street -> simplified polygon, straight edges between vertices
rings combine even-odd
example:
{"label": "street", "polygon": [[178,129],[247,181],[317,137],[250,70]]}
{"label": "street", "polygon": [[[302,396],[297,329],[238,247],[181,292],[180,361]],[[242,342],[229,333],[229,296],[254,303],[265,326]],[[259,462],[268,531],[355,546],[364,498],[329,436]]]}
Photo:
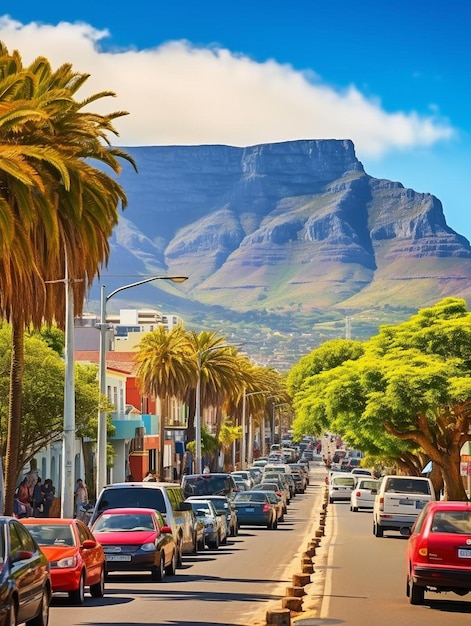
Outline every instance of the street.
{"label": "street", "polygon": [[308,537],[312,536],[315,512],[319,507],[323,489],[324,469],[311,470],[312,480],[305,493],[297,495],[291,502],[284,522],[275,530],[257,527],[242,527],[238,536],[228,540],[228,544],[215,551],[207,550],[194,556],[184,558],[183,566],[173,578],[168,577],[161,583],[151,582],[149,575],[112,575],[107,583],[104,599],[92,599],[87,592],[85,603],[81,606],[71,606],[66,595],[56,594],[51,605],[50,626],[108,625],[121,626],[165,625],[170,624],[181,626],[202,625],[207,626],[220,625],[231,626],[256,624],[271,604],[281,609],[281,598],[292,580],[292,573],[300,571],[300,556]]}
{"label": "street", "polygon": [[[406,584],[404,555],[407,539],[394,532],[386,532],[384,538],[376,538],[372,533],[372,514],[368,511],[354,513],[350,512],[348,503],[329,504],[328,515],[328,531],[322,543],[327,547],[327,559],[324,567],[319,568],[319,576],[326,577],[318,624],[345,624],[367,626],[396,626],[400,625],[429,626],[462,626],[470,624],[471,608],[471,596],[460,597],[452,593],[440,594],[426,593],[424,606],[411,606],[406,595]],[[302,625],[302,617],[298,623]]]}

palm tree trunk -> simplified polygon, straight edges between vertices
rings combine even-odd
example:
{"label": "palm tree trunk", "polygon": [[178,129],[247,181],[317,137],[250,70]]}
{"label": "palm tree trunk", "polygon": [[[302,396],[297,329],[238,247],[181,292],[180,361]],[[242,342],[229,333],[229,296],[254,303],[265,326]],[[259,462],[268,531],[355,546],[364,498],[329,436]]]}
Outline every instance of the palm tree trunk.
{"label": "palm tree trunk", "polygon": [[9,408],[5,465],[5,498],[4,513],[12,516],[14,507],[14,499],[19,469],[18,464],[20,444],[20,431],[22,411],[22,383],[24,364],[24,326],[22,321],[12,320],[12,352],[11,359],[10,382]]}

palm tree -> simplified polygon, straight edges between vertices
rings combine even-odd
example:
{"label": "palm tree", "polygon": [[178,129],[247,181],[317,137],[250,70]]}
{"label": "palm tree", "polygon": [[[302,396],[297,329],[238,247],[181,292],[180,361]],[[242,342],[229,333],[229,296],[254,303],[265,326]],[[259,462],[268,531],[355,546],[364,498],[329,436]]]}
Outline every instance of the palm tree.
{"label": "palm tree", "polygon": [[196,363],[193,357],[191,343],[188,335],[182,326],[178,326],[168,331],[162,326],[156,330],[148,333],[143,337],[138,345],[135,360],[137,364],[136,377],[140,392],[153,397],[158,400],[160,455],[159,453],[159,475],[163,480],[164,466],[165,421],[164,408],[168,407],[167,400],[173,397],[182,400],[185,396],[189,387],[193,385],[196,378]]}
{"label": "palm tree", "polygon": [[108,239],[118,218],[117,208],[126,204],[125,194],[115,180],[85,160],[93,158],[119,172],[118,157],[130,158],[120,150],[107,148],[106,133],[115,132],[111,121],[125,113],[120,112],[102,115],[82,111],[83,107],[111,93],[102,92],[82,101],[75,100],[74,95],[87,79],[88,75],[74,73],[68,63],[53,72],[47,59],[39,58],[27,68],[23,67],[20,55],[15,51],[12,55],[0,42],[0,224],[5,224],[4,237],[0,243],[0,310],[4,318],[11,320],[13,341],[9,413],[5,473],[5,512],[12,513],[14,492],[18,472],[17,459],[20,431],[24,329],[31,324],[36,327],[54,320],[60,325],[64,324],[65,290],[56,283],[46,290],[46,282],[60,283],[64,279],[66,263],[69,275],[74,278],[75,314],[81,313],[84,293],[109,257]]}
{"label": "palm tree", "polygon": [[215,438],[218,439],[223,419],[223,409],[229,398],[240,392],[242,383],[240,367],[240,357],[236,347],[227,344],[226,338],[218,332],[202,331],[198,333],[191,331],[190,336],[195,358],[200,385],[200,415],[204,413],[204,408],[212,407],[216,410]]}

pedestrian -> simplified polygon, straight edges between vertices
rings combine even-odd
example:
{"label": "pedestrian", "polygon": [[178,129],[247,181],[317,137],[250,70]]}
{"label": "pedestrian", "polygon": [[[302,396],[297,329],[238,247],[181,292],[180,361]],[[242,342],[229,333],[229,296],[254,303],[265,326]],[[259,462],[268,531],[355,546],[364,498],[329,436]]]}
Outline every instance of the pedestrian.
{"label": "pedestrian", "polygon": [[29,517],[32,515],[31,497],[26,477],[24,478],[20,484],[18,488],[17,496],[16,497],[19,502],[25,507],[26,516]]}
{"label": "pedestrian", "polygon": [[157,482],[157,481],[152,471],[148,471],[143,479],[143,482]]}
{"label": "pedestrian", "polygon": [[43,511],[43,517],[50,517],[50,511],[53,501],[55,497],[55,487],[53,484],[52,480],[49,478],[44,481],[43,492],[44,496]]}
{"label": "pedestrian", "polygon": [[44,512],[44,498],[43,485],[40,477],[38,477],[36,483],[33,488],[32,504],[33,508],[33,517],[42,517]]}
{"label": "pedestrian", "polygon": [[88,490],[86,485],[83,480],[79,478],[76,483],[76,489],[74,494],[75,496],[75,505],[76,511],[75,513],[76,517],[79,517],[79,508],[83,505],[88,503]]}
{"label": "pedestrian", "polygon": [[128,474],[126,477],[125,482],[135,482],[135,479],[133,475],[132,474]]}

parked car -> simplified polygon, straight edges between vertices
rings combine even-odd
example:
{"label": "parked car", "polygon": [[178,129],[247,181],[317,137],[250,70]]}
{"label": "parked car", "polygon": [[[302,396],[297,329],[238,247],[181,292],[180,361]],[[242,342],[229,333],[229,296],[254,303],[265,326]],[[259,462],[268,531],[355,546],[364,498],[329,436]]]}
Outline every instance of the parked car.
{"label": "parked car", "polygon": [[197,544],[195,520],[191,504],[186,502],[182,489],[179,484],[169,483],[147,482],[124,482],[105,486],[98,497],[90,524],[93,525],[99,516],[108,509],[125,508],[151,508],[159,512],[163,517],[166,525],[170,527],[177,546],[177,565],[181,566],[183,554],[194,554],[197,550]]}
{"label": "parked car", "polygon": [[350,504],[350,509],[352,512],[356,512],[361,509],[368,509],[372,510],[374,506],[375,497],[379,481],[368,477],[358,476],[355,486],[351,493]]}
{"label": "parked car", "polygon": [[191,502],[196,518],[201,520],[203,523],[205,545],[212,549],[218,549],[221,544],[227,543],[227,525],[225,512],[218,512],[215,507],[213,502],[207,499],[197,498],[189,498],[188,501]]}
{"label": "parked car", "polygon": [[265,526],[269,529],[277,529],[277,517],[275,507],[270,501],[267,494],[256,490],[237,493],[233,501],[237,511],[239,527],[243,525],[256,525]]}
{"label": "parked car", "polygon": [[281,498],[283,507],[283,513],[286,514],[287,510],[287,503],[286,492],[280,487],[279,483],[273,482],[263,482],[254,486],[253,491],[272,491]]}
{"label": "parked car", "polygon": [[172,529],[166,522],[160,512],[152,508],[123,507],[104,511],[94,523],[91,530],[94,535],[103,546],[106,559],[107,574],[116,571],[150,571],[152,580],[161,581],[165,574],[170,576],[175,574],[177,563],[177,544],[172,533]]}
{"label": "parked car", "polygon": [[291,492],[287,483],[286,482],[282,473],[270,472],[262,476],[262,482],[259,484],[274,482],[278,484],[280,490],[284,491],[285,495],[285,501],[286,505],[289,505],[291,500]]}
{"label": "parked car", "polygon": [[267,495],[270,502],[275,508],[276,514],[277,522],[283,522],[284,520],[285,511],[282,497],[275,492],[277,491],[271,490],[264,490],[260,489],[256,490]]}
{"label": "parked car", "polygon": [[249,472],[252,478],[253,482],[253,484],[257,484],[261,479],[263,473],[263,469],[261,467],[257,467],[253,466],[248,468],[248,472]]}
{"label": "parked car", "polygon": [[377,537],[383,537],[384,531],[389,530],[399,531],[403,526],[411,528],[418,515],[427,502],[435,499],[434,489],[431,480],[425,477],[393,475],[386,475],[381,479],[375,499],[373,511],[373,534]]}
{"label": "parked car", "polygon": [[183,476],[181,485],[185,498],[198,495],[225,495],[230,501],[236,491],[236,485],[233,476],[229,473],[204,473]]}
{"label": "parked car", "polygon": [[329,500],[330,504],[336,501],[350,501],[352,491],[355,485],[355,479],[351,474],[343,473],[335,473],[330,477],[328,486]]}
{"label": "parked car", "polygon": [[471,589],[471,502],[431,501],[424,506],[411,529],[407,527],[401,529],[401,534],[409,535],[406,557],[407,595],[412,605],[423,604],[425,591],[442,592],[453,592],[460,596],[466,595]]}
{"label": "parked car", "polygon": [[290,475],[292,478],[294,482],[295,489],[295,493],[299,493],[301,494],[305,492],[306,486],[306,480],[303,472],[293,470]]}
{"label": "parked car", "polygon": [[47,626],[49,618],[49,607],[52,594],[48,560],[27,528],[16,519],[12,517],[0,517],[0,626],[13,626],[25,622],[27,626]]}
{"label": "parked car", "polygon": [[243,480],[246,485],[248,491],[249,490],[251,489],[254,483],[253,479],[249,471],[247,470],[237,470],[239,471],[235,471],[231,472],[231,474],[238,483],[239,478]]}
{"label": "parked car", "polygon": [[73,519],[49,518],[45,519],[37,518],[27,518],[20,520],[28,529],[40,547],[50,563],[50,573],[53,592],[67,592],[71,602],[75,604],[83,604],[85,597],[85,587],[89,588],[90,595],[95,598],[103,597],[105,589],[105,557],[103,548],[93,535],[89,529],[81,520]]}
{"label": "parked car", "polygon": [[250,489],[249,485],[247,483],[241,476],[235,475],[233,477],[236,487],[235,489],[236,493],[243,491],[249,491]]}
{"label": "parked car", "polygon": [[227,532],[232,536],[237,535],[238,531],[237,516],[235,508],[226,496],[209,495],[211,496],[193,496],[189,499],[194,500],[201,499],[210,500],[214,505],[218,514],[225,514],[226,520]]}

